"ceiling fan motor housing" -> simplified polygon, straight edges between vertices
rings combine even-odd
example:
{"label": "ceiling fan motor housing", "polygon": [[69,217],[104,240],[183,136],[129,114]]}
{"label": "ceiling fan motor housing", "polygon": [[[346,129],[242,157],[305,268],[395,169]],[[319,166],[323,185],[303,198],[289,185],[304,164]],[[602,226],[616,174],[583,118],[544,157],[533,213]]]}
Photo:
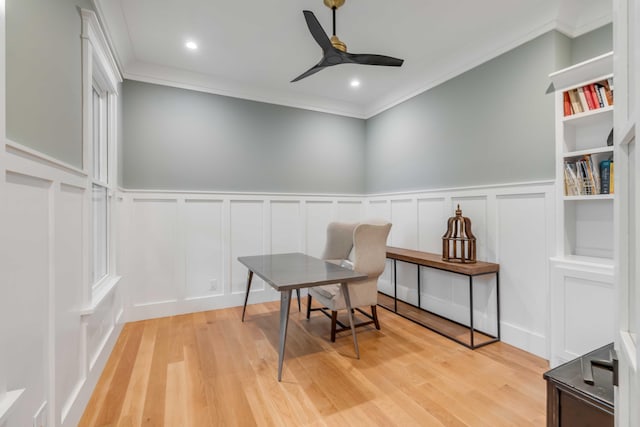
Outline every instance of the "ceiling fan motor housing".
{"label": "ceiling fan motor housing", "polygon": [[323,0],[324,4],[331,9],[336,8],[336,9],[342,6],[345,2],[345,0]]}
{"label": "ceiling fan motor housing", "polygon": [[333,46],[334,47],[339,50],[343,52],[347,52],[347,47],[345,43],[343,43],[336,35],[332,35],[334,36],[331,36],[330,40]]}

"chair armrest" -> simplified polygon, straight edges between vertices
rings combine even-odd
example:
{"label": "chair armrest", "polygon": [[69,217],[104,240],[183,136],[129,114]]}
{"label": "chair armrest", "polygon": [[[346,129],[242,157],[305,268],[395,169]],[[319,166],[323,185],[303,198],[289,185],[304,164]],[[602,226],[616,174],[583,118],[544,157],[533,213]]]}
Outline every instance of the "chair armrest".
{"label": "chair armrest", "polygon": [[340,264],[341,267],[351,269],[349,270],[353,270],[354,265],[352,261],[348,260],[342,260]]}

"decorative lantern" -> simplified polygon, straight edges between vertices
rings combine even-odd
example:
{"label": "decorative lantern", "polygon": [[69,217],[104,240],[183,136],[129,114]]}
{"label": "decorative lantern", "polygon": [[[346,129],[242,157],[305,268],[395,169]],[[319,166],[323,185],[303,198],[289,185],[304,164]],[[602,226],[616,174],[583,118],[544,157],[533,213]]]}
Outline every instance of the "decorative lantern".
{"label": "decorative lantern", "polygon": [[471,230],[471,222],[469,218],[462,216],[462,212],[458,204],[455,214],[457,216],[448,218],[447,231],[442,237],[443,245],[442,257],[444,261],[467,263],[476,263],[476,239]]}

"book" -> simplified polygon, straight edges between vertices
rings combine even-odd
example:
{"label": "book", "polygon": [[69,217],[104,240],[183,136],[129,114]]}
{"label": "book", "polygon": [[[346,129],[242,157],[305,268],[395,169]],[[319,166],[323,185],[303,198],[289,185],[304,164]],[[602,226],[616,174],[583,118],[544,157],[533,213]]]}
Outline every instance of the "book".
{"label": "book", "polygon": [[575,89],[574,89],[567,92],[570,98],[571,102],[572,109],[574,113],[579,113],[584,111],[582,108],[580,101],[578,98],[577,90]]}
{"label": "book", "polygon": [[584,90],[584,87],[579,87],[577,90],[580,103],[582,107],[582,111],[589,111],[590,109],[594,109],[590,106],[590,99],[588,100]]}
{"label": "book", "polygon": [[591,155],[587,155],[587,162],[590,168],[593,188],[592,194],[600,194],[601,184],[601,178],[600,174],[599,165],[592,159]]}
{"label": "book", "polygon": [[593,85],[589,84],[584,87],[585,96],[587,97],[590,107],[590,109],[595,109],[599,108],[599,104],[596,97],[595,96],[595,92],[592,88]]}
{"label": "book", "polygon": [[568,92],[564,92],[563,95],[563,100],[564,116],[568,116],[573,114],[572,108],[571,105],[571,101]]}
{"label": "book", "polygon": [[613,80],[614,79],[610,78],[608,79],[603,81],[603,85],[605,86],[607,99],[608,99],[609,105],[614,105],[614,97],[613,93],[614,91]]}
{"label": "book", "polygon": [[600,162],[601,184],[601,189],[600,194],[610,194],[610,170],[611,160],[603,160]]}
{"label": "book", "polygon": [[604,86],[598,83],[597,85],[596,83],[596,91],[600,101],[601,101],[602,106],[605,107],[610,105],[608,102],[606,95],[606,90]]}
{"label": "book", "polygon": [[565,195],[570,196],[580,195],[581,191],[580,190],[581,186],[576,173],[575,165],[565,161]]}
{"label": "book", "polygon": [[612,160],[610,160],[610,176],[609,180],[610,180],[609,190],[609,194],[614,194],[614,161]]}
{"label": "book", "polygon": [[589,86],[592,97],[598,108],[602,108],[605,106],[603,102],[595,84],[590,84]]}

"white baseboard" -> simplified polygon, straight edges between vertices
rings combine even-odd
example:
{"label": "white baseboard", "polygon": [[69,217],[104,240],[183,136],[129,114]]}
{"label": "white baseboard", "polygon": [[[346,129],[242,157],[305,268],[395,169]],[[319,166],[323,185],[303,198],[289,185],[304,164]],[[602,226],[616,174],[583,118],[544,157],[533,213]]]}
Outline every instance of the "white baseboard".
{"label": "white baseboard", "polygon": [[501,321],[501,341],[548,360],[547,340],[544,335],[524,329],[524,328]]}
{"label": "white baseboard", "polygon": [[[127,309],[126,316],[127,322],[157,318],[227,308],[241,306],[244,304],[244,293],[236,293],[229,295],[217,295],[208,297],[188,298],[183,300],[179,300],[155,302],[144,304],[133,305]],[[272,292],[256,291],[249,294],[248,305],[279,300],[279,295]]]}

